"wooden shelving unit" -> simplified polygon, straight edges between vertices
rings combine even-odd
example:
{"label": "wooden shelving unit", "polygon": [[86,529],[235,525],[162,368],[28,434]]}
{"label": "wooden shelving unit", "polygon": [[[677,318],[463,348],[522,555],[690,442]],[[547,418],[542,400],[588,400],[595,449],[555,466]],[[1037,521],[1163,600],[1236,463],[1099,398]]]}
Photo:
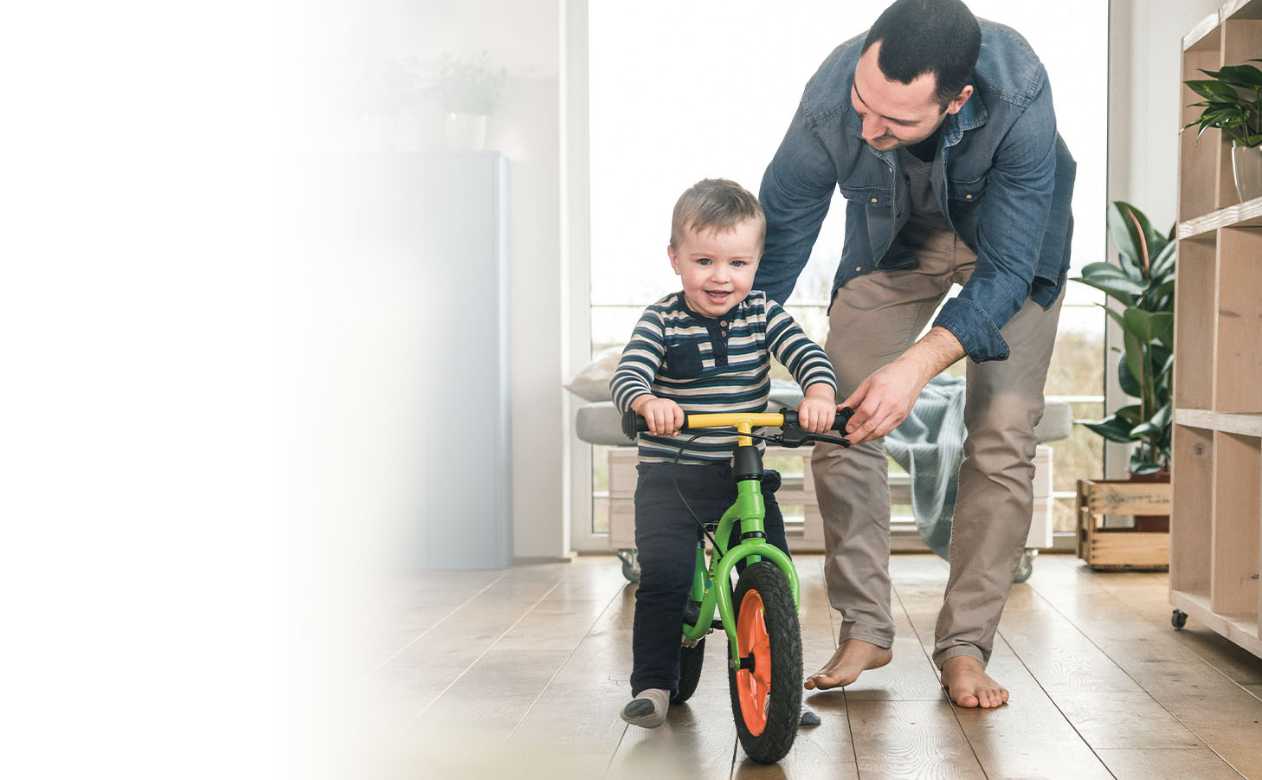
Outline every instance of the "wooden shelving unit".
{"label": "wooden shelving unit", "polygon": [[[1195,128],[1180,129],[1178,257],[1176,300],[1172,506],[1170,537],[1170,604],[1262,658],[1260,571],[1262,567],[1262,198],[1240,203],[1232,176],[1230,144],[1216,131],[1206,132],[1198,141]],[[1183,40],[1183,80],[1202,77],[1198,70],[1262,58],[1262,0],[1231,0],[1191,31]],[[1197,96],[1180,83],[1181,127],[1197,117]]]}

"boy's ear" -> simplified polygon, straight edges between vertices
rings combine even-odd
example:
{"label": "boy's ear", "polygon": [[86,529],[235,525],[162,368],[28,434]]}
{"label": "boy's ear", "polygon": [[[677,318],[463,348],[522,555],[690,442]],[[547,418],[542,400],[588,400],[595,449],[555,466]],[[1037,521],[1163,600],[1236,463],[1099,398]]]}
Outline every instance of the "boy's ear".
{"label": "boy's ear", "polygon": [[668,244],[667,251],[671,264],[672,268],[677,275],[680,275],[680,271],[676,251],[674,246]]}

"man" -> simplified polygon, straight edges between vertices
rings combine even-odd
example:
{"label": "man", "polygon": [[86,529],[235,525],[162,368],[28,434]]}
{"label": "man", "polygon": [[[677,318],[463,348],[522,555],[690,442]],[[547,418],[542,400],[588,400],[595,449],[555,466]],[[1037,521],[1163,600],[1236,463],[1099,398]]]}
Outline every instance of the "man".
{"label": "man", "polygon": [[[1024,39],[1006,26],[977,20],[960,0],[898,0],[884,12],[866,36],[846,42],[831,54],[808,83],[786,136],[764,175],[760,195],[768,222],[765,252],[755,285],[774,300],[786,301],[818,235],[835,186],[847,199],[845,245],[833,285],[827,352],[838,374],[842,404],[856,411],[847,429],[853,448],[818,445],[812,462],[828,548],[826,575],[831,604],[844,615],[838,651],[805,685],[819,690],[849,684],[865,671],[889,664],[894,633],[889,572],[889,497],[882,437],[903,421],[928,380],[967,355],[966,439],[950,551],[950,575],[937,625],[934,658],[951,699],[963,707],[996,707],[1006,703],[1009,693],[984,670],[1031,518],[1034,440],[1069,261],[1074,161],[1057,133],[1046,71]],[[916,340],[954,282],[964,289],[943,307],[925,336]]]}

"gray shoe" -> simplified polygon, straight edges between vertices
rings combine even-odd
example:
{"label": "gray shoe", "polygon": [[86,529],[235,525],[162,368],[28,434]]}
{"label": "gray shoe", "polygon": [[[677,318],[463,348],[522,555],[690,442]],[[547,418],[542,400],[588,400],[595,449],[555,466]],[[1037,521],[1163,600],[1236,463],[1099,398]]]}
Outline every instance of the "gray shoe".
{"label": "gray shoe", "polygon": [[646,689],[626,705],[621,712],[621,718],[629,724],[646,728],[655,728],[661,725],[665,721],[669,705],[670,692],[662,689]]}

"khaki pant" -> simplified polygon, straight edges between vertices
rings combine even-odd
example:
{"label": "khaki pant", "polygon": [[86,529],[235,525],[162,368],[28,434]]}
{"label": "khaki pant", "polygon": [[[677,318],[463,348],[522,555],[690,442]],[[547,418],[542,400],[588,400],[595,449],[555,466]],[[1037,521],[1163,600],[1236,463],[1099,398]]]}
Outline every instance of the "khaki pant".
{"label": "khaki pant", "polygon": [[[1049,311],[1030,300],[1001,330],[1010,350],[1009,360],[968,364],[965,416],[967,431],[949,552],[950,574],[936,628],[935,664],[958,655],[970,655],[987,662],[1018,559],[1031,522],[1035,443],[1033,431],[1044,410],[1043,390],[1054,342],[1062,296]],[[816,445],[812,468],[824,526],[827,555],[825,570],[830,602],[844,617],[839,639],[857,638],[890,648],[894,635],[889,568],[890,518],[887,461],[882,440],[846,449],[831,445]],[[892,361],[912,345],[953,283],[964,284],[974,269],[976,256],[953,232],[940,230],[926,235],[918,251],[919,269],[872,273],[852,279],[834,295],[826,350],[838,374],[840,402],[875,370]]]}

